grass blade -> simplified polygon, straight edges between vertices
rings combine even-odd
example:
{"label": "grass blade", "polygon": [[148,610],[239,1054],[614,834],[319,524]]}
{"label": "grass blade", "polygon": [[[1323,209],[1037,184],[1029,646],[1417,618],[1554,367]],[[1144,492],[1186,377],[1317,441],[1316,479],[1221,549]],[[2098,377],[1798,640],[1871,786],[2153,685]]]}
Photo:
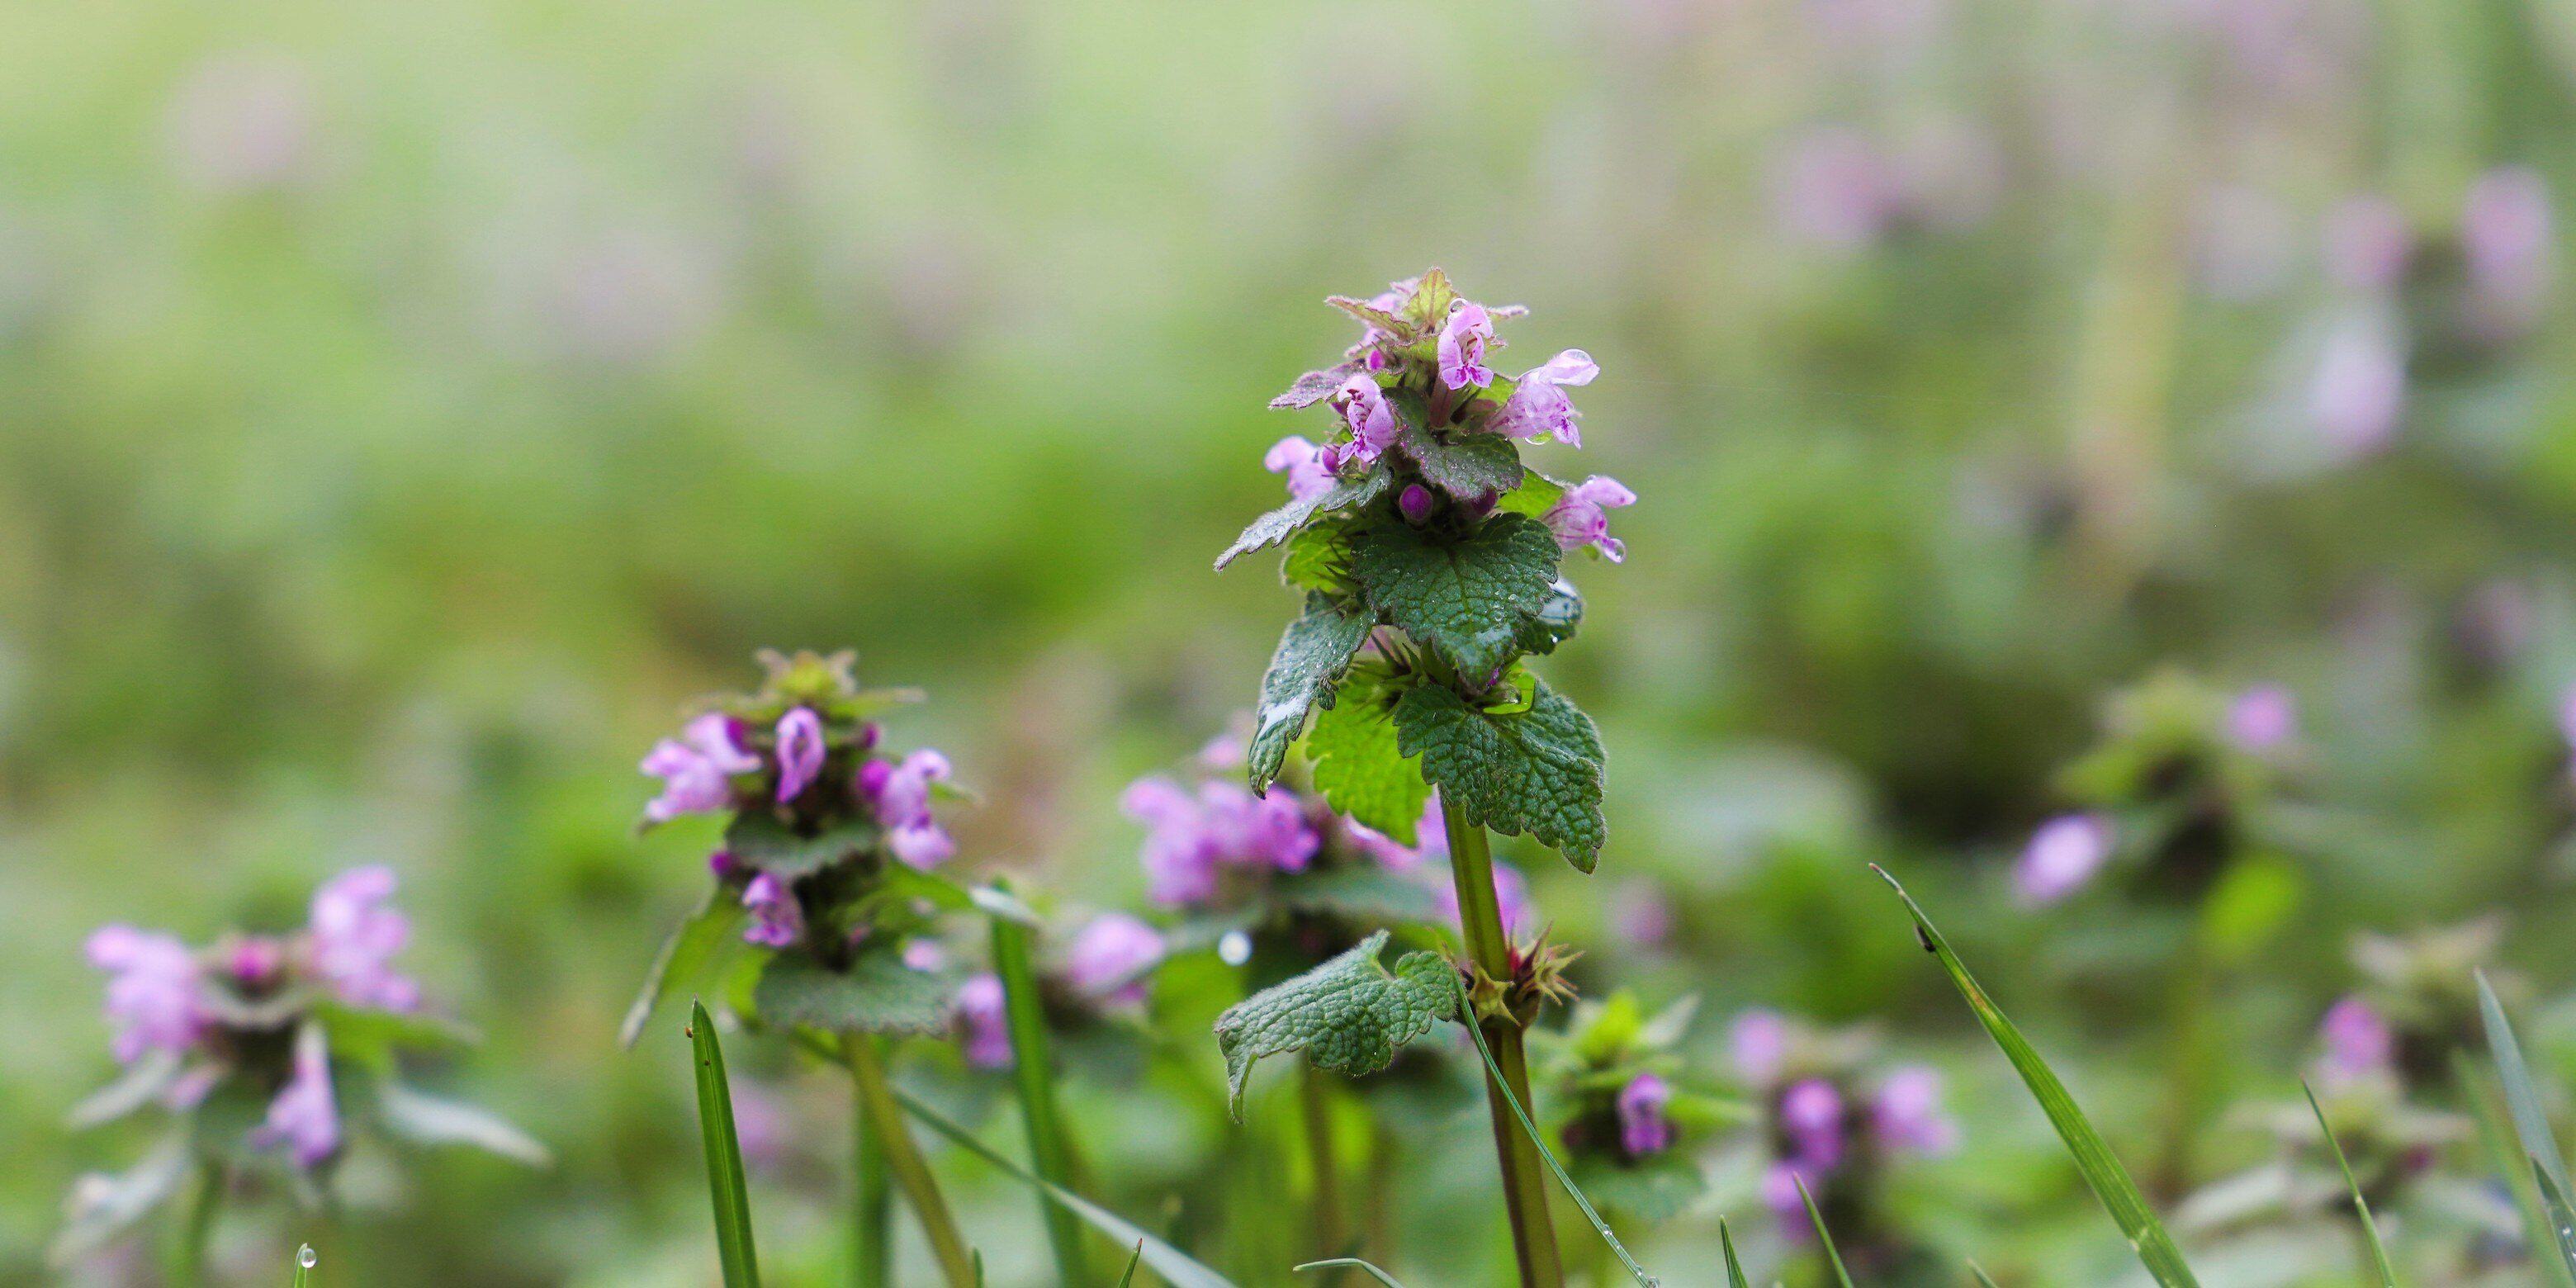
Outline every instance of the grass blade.
{"label": "grass blade", "polygon": [[1143,1249],[1141,1241],[1135,1245],[1128,1263],[1115,1288],[1129,1288],[1133,1283],[1136,1271],[1141,1261]]}
{"label": "grass blade", "polygon": [[1997,1288],[1997,1286],[1989,1275],[1977,1263],[1970,1261],[1969,1267],[1981,1288]]}
{"label": "grass blade", "polygon": [[1236,1288],[1229,1280],[1124,1218],[1040,1177],[991,1148],[953,1120],[898,1085],[891,1093],[907,1112],[940,1135],[1060,1205],[1122,1245],[1141,1247],[1141,1259],[1165,1278],[1174,1288]]}
{"label": "grass blade", "polygon": [[[2452,1073],[2475,1122],[2480,1143],[2511,1195],[2529,1248],[2546,1247],[2554,1238],[2540,1192],[2516,1142],[2502,1105],[2502,1093],[2491,1072],[2477,1065],[2465,1050],[2455,1048],[2451,1054]],[[2562,1261],[2536,1258],[2551,1269],[2548,1279],[2553,1288],[2576,1288],[2576,1277]]]}
{"label": "grass blade", "polygon": [[1802,1202],[1840,1288],[1853,1288],[1853,1284],[1825,1223],[1803,1179],[1793,1174],[1792,1179],[1799,1192]]}
{"label": "grass blade", "polygon": [[1558,1160],[1511,1089],[1474,1018],[1473,1007],[1462,980],[1453,975],[1462,1026],[1468,1031],[1491,1077],[1490,1087],[1504,1099],[1540,1156],[1572,1200],[1641,1288],[1658,1288],[1659,1281],[1638,1264]]}
{"label": "grass blade", "polygon": [[2576,1212],[2571,1212],[2566,1196],[2570,1189],[2563,1157],[2550,1127],[2516,1037],[2496,995],[2481,971],[2476,974],[2482,1022],[2509,1115],[2539,1191],[2551,1238],[2570,1277],[2576,1279]]}
{"label": "grass blade", "polygon": [[1374,1278],[1386,1288],[1405,1288],[1402,1284],[1386,1272],[1366,1261],[1355,1258],[1335,1258],[1299,1264],[1291,1268],[1297,1273],[1312,1270],[1346,1268],[1360,1270]]}
{"label": "grass blade", "polygon": [[2164,1288],[2199,1288],[2173,1240],[2127,1172],[2055,1074],[1979,986],[1934,926],[1892,875],[1873,865],[1904,903],[1924,947],[1934,955],[1986,1030],[2021,1076],[2072,1155],[2082,1175],[2136,1251],[2151,1276]]}
{"label": "grass blade", "polygon": [[693,1002],[688,1034],[693,1047],[700,1121],[721,1267],[726,1288],[757,1288],[758,1282],[746,1186],[723,1057],[714,1026],[702,1003]]}
{"label": "grass blade", "polygon": [[[997,916],[990,919],[993,966],[1004,988],[1006,1024],[1011,1044],[1014,1079],[1034,1171],[1052,1185],[1072,1189],[1071,1150],[1055,1092],[1054,1073],[1032,953],[1030,928],[1016,921]],[[1084,1262],[1081,1225],[1072,1212],[1039,1195],[1039,1206],[1057,1266],[1058,1281],[1067,1285],[1093,1282]]]}
{"label": "grass blade", "polygon": [[2368,1205],[2346,1156],[2334,1134],[2312,1089],[2303,1078],[2302,1086],[2331,1152],[2347,1183],[2370,1252],[2383,1288],[2397,1288],[2396,1277]]}
{"label": "grass blade", "polygon": [[1722,1215],[1719,1220],[1721,1242],[1728,1278],[1729,1288],[1751,1288],[1741,1265],[1731,1237],[1731,1229]]}
{"label": "grass blade", "polygon": [[310,1273],[319,1259],[310,1244],[304,1244],[299,1247],[295,1262],[295,1267],[291,1283],[293,1288],[308,1288]]}

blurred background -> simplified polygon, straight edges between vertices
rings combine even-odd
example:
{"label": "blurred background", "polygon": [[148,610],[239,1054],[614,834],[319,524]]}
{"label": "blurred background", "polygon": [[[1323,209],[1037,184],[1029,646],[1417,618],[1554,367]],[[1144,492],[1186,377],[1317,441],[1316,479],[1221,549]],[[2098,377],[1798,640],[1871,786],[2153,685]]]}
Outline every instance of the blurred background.
{"label": "blurred background", "polygon": [[[256,1277],[314,1237],[327,1284],[703,1284],[716,1273],[677,1016],[620,1054],[613,1028],[658,938],[704,887],[705,829],[636,834],[640,757],[694,694],[752,683],[755,647],[857,648],[864,680],[928,688],[892,737],[946,749],[986,803],[958,820],[963,863],[1114,907],[1144,888],[1119,787],[1186,758],[1246,703],[1292,601],[1261,557],[1216,575],[1209,559],[1281,490],[1262,449],[1325,420],[1263,403],[1354,338],[1321,300],[1441,265],[1476,298],[1529,304],[1508,369],[1573,345],[1598,359],[1584,450],[1541,448],[1552,472],[1625,479],[1627,563],[1586,566],[1587,630],[1543,669],[1599,719],[1610,754],[1611,841],[1594,879],[1510,845],[1591,989],[1702,999],[1686,1048],[1713,1071],[1744,1007],[1845,1024],[1942,1071],[1963,1141],[1891,1182],[1888,1220],[2017,1284],[2116,1282],[2127,1253],[1866,864],[1900,872],[2139,1164],[2160,1156],[2166,1077],[2185,1058],[2215,1105],[2293,1101],[2320,1014],[2363,981],[2348,945],[2492,914],[2542,1055],[2576,1054],[2559,1007],[2576,852],[2560,694],[2576,675],[2576,422],[2555,260],[2576,110],[2576,8],[2557,0],[1672,0],[1490,5],[969,0],[951,6],[300,2],[206,7],[30,0],[0,16],[0,1016],[0,1282],[150,1283],[147,1257],[49,1271],[41,1253],[76,1174],[129,1161],[143,1129],[69,1133],[63,1111],[113,1069],[82,936],[113,919],[206,939],[226,924],[292,922],[319,877],[362,860],[393,866],[416,924],[415,975],[487,1042],[442,1077],[523,1121],[558,1151],[550,1171],[443,1153],[368,1172],[327,1228],[272,1200],[227,1221],[218,1255]],[[2268,743],[2290,810],[2244,880],[2189,895],[2216,964],[2215,1039],[2183,1047],[2162,1029],[2166,900],[2097,885],[2052,903],[2033,896],[2022,850],[2037,826],[2104,793],[2060,772],[2104,739],[2105,699],[2168,667],[2223,693],[2280,685],[2296,727]],[[847,1131],[844,1083],[748,1039],[735,1057],[784,1138],[754,1184],[775,1278],[831,1281]],[[1491,1283],[1503,1252],[1487,1175],[1439,1162],[1404,1187],[1416,1282]],[[1147,1099],[1074,1078],[1081,1120],[1140,1220],[1221,1129],[1165,1125]],[[1638,1241],[1679,1282],[1703,1282],[1718,1209],[1753,1231],[1757,1275],[1813,1273],[1743,1184]],[[2188,1237],[2212,1283],[2294,1283],[2352,1249],[2253,1220]],[[971,1160],[941,1155],[1003,1284],[1044,1280],[1029,1203]],[[2277,1153],[2266,1134],[2214,1109],[2173,1200]],[[1207,1251],[1247,1284],[1288,1282],[1283,1262]],[[1203,1026],[1173,1038],[1216,1076]]]}

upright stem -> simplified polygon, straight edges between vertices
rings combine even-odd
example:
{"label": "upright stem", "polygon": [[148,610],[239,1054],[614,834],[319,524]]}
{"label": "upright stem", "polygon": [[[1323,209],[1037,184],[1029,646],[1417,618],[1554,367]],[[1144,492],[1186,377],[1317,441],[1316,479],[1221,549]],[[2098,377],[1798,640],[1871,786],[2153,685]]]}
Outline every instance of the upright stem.
{"label": "upright stem", "polygon": [[930,1170],[905,1126],[900,1106],[894,1099],[874,1037],[853,1031],[843,1035],[843,1055],[855,1083],[859,1107],[884,1156],[886,1169],[903,1191],[920,1224],[950,1288],[977,1288],[973,1259]]}
{"label": "upright stem", "polygon": [[[1328,1085],[1312,1061],[1306,1061],[1301,1071],[1300,1096],[1304,1130],[1314,1179],[1312,1194],[1314,1255],[1319,1258],[1351,1255],[1346,1243],[1337,1161],[1335,1154]],[[1337,1271],[1324,1280],[1327,1284],[1345,1281]]]}
{"label": "upright stem", "polygon": [[[1534,1144],[1524,1133],[1488,1075],[1488,1102],[1522,1288],[1562,1288],[1563,1272],[1547,1203],[1546,1177]],[[1469,822],[1444,793],[1442,809],[1463,934],[1472,960],[1489,978],[1510,980],[1509,942],[1502,926],[1488,838],[1482,826]],[[1521,1027],[1505,1016],[1482,1021],[1480,1025],[1511,1094],[1524,1105],[1532,1105]]]}
{"label": "upright stem", "polygon": [[[1011,1043],[1015,1082],[1034,1171],[1048,1182],[1068,1191],[1076,1190],[1071,1148],[1055,1093],[1055,1077],[1033,962],[1029,929],[1004,917],[993,917],[991,923],[994,969],[1004,985],[1006,1021]],[[1039,1205],[1057,1265],[1059,1279],[1068,1285],[1091,1282],[1084,1260],[1083,1230],[1072,1212],[1041,1195]]]}
{"label": "upright stem", "polygon": [[207,1282],[205,1267],[212,1228],[226,1187],[226,1173],[222,1164],[212,1160],[200,1161],[196,1181],[181,1225],[174,1234],[169,1251],[168,1277],[174,1288],[195,1288]]}
{"label": "upright stem", "polygon": [[862,1102],[858,1104],[853,1123],[854,1151],[854,1186],[852,1215],[853,1288],[893,1288],[890,1271],[892,1198],[885,1152]]}

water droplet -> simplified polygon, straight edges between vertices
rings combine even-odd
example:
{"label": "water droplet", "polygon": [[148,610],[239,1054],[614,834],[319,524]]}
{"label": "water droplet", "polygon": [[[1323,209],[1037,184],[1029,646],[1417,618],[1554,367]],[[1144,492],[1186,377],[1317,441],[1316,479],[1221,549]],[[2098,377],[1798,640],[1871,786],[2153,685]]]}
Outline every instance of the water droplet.
{"label": "water droplet", "polygon": [[1221,961],[1230,966],[1241,966],[1249,960],[1252,952],[1252,943],[1248,934],[1240,930],[1231,930],[1221,937],[1217,949]]}
{"label": "water droplet", "polygon": [[301,1246],[297,1255],[298,1264],[302,1267],[308,1269],[315,1267],[318,1261],[318,1256],[310,1244]]}

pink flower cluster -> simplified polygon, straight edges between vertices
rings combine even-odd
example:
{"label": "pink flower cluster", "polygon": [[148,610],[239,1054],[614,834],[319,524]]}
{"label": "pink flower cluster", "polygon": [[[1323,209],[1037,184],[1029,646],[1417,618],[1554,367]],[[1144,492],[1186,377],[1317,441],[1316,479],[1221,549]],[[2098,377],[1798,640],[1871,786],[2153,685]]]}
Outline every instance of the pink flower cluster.
{"label": "pink flower cluster", "polygon": [[1794,1028],[1776,1012],[1754,1010],[1738,1016],[1730,1035],[1737,1075],[1750,1088],[1769,1097],[1775,1159],[1764,1178],[1763,1190],[1786,1238],[1797,1241],[1813,1238],[1798,1186],[1816,1194],[1858,1163],[1907,1156],[1939,1156],[1956,1148],[1958,1127],[1944,1109],[1941,1076],[1928,1066],[1905,1065],[1890,1069],[1868,1092],[1855,1091],[1843,1076],[1793,1070]]}
{"label": "pink flower cluster", "polygon": [[1262,798],[1231,782],[1210,781],[1191,791],[1169,778],[1156,776],[1138,780],[1121,795],[1121,810],[1148,829],[1141,856],[1147,875],[1149,898],[1166,907],[1187,907],[1205,904],[1217,895],[1222,875],[1229,870],[1302,872],[1321,848],[1321,836],[1294,795],[1279,789]]}

